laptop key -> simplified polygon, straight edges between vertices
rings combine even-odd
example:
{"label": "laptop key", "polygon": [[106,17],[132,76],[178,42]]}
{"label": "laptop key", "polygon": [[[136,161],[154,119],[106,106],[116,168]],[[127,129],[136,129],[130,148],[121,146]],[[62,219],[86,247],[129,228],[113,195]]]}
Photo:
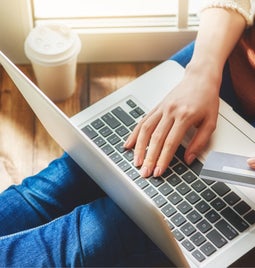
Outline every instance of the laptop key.
{"label": "laptop key", "polygon": [[201,213],[203,214],[209,210],[210,208],[210,207],[207,202],[206,202],[203,200],[201,201],[200,202],[196,204],[195,208]]}
{"label": "laptop key", "polygon": [[192,207],[189,203],[184,200],[184,201],[180,203],[177,207],[180,211],[181,213],[185,214],[189,212],[192,208]]}
{"label": "laptop key", "polygon": [[142,189],[143,189],[149,185],[149,184],[146,180],[142,178],[138,178],[139,179],[135,180],[135,183]]}
{"label": "laptop key", "polygon": [[206,187],[206,185],[200,180],[196,180],[191,186],[195,191],[199,193],[199,192],[203,191]]}
{"label": "laptop key", "polygon": [[153,197],[153,200],[157,206],[158,207],[160,208],[161,207],[167,203],[166,199],[161,195],[157,195],[154,199]]}
{"label": "laptop key", "polygon": [[117,118],[127,126],[129,126],[133,124],[134,122],[135,124],[135,120],[129,115],[120,107],[118,107],[114,109],[113,108],[112,112]]}
{"label": "laptop key", "polygon": [[170,176],[173,172],[171,169],[167,168],[163,174],[162,175],[163,178],[166,178]]}
{"label": "laptop key", "polygon": [[132,169],[126,172],[126,174],[133,180],[137,179],[140,175],[135,169]]}
{"label": "laptop key", "polygon": [[122,170],[123,171],[125,172],[131,168],[131,166],[127,161],[123,161],[119,164],[118,165]]}
{"label": "laptop key", "polygon": [[226,203],[221,199],[219,198],[214,199],[211,203],[212,207],[216,209],[218,211],[219,211],[225,207],[226,207]]}
{"label": "laptop key", "polygon": [[133,150],[127,150],[123,155],[129,162],[133,161],[134,155],[134,154]]}
{"label": "laptop key", "polygon": [[230,192],[227,196],[224,197],[224,199],[229,205],[233,205],[237,203],[241,198],[235,193],[234,192]]}
{"label": "laptop key", "polygon": [[183,164],[182,163],[178,163],[177,165],[173,167],[173,170],[179,175],[180,175],[187,171],[187,167]]}
{"label": "laptop key", "polygon": [[222,216],[226,219],[240,232],[242,232],[248,228],[249,226],[238,214],[231,209],[232,208],[226,207],[221,213]]}
{"label": "laptop key", "polygon": [[124,159],[116,152],[110,155],[110,159],[116,164],[120,162],[120,161]]}
{"label": "laptop key", "polygon": [[210,201],[216,197],[216,194],[212,191],[210,189],[206,189],[205,191],[201,193],[201,195],[206,201]]}
{"label": "laptop key", "polygon": [[104,137],[106,137],[110,135],[111,133],[112,135],[112,130],[108,127],[106,126],[102,128],[99,130],[99,133]]}
{"label": "laptop key", "polygon": [[125,102],[132,108],[136,107],[136,103],[132,100],[130,99]]}
{"label": "laptop key", "polygon": [[184,235],[178,230],[176,228],[173,232],[174,237],[179,241],[182,241],[184,239]]}
{"label": "laptop key", "polygon": [[177,174],[172,174],[171,176],[167,178],[167,180],[172,186],[176,186],[178,184],[182,181],[179,176],[175,175]]}
{"label": "laptop key", "polygon": [[213,229],[213,230],[209,232],[206,236],[217,248],[220,248],[224,246],[227,242],[227,241],[217,230]]}
{"label": "laptop key", "polygon": [[243,215],[248,212],[251,208],[246,202],[242,201],[240,202],[236,205],[234,207],[235,211],[239,213],[241,215]]}
{"label": "laptop key", "polygon": [[201,262],[205,260],[205,259],[204,255],[198,250],[196,250],[192,252],[192,256],[198,261]]}
{"label": "laptop key", "polygon": [[119,125],[120,127],[120,123],[112,114],[108,113],[102,116],[102,120],[112,128],[114,129],[118,127]]}
{"label": "laptop key", "polygon": [[103,152],[107,155],[109,155],[114,152],[114,149],[109,145],[107,144],[101,148]]}
{"label": "laptop key", "polygon": [[201,220],[202,216],[195,210],[194,210],[190,212],[187,216],[188,219],[194,224]]}
{"label": "laptop key", "polygon": [[186,172],[186,173],[182,175],[182,178],[188,183],[190,183],[196,180],[197,179],[197,175],[196,177],[191,171],[190,171]]}
{"label": "laptop key", "polygon": [[184,160],[184,156],[185,150],[184,146],[180,145],[177,150],[176,153],[177,156],[182,160]]}
{"label": "laptop key", "polygon": [[90,139],[93,139],[98,136],[97,132],[90,126],[89,125],[85,126],[85,127],[81,129]]}
{"label": "laptop key", "polygon": [[178,213],[174,215],[171,219],[172,222],[178,227],[185,223],[187,220],[179,213]]}
{"label": "laptop key", "polygon": [[184,181],[183,183],[179,184],[176,189],[177,189],[177,190],[181,195],[185,195],[192,190],[191,189]]}
{"label": "laptop key", "polygon": [[194,226],[188,222],[189,223],[187,223],[180,228],[183,233],[187,236],[189,236],[193,234],[196,230]]}
{"label": "laptop key", "polygon": [[191,236],[190,240],[197,246],[199,246],[205,242],[206,240],[206,238],[199,232],[195,233],[195,234]]}
{"label": "laptop key", "polygon": [[106,144],[106,141],[101,137],[99,136],[93,140],[95,144],[99,147],[101,147]]}
{"label": "laptop key", "polygon": [[151,198],[152,198],[158,194],[158,193],[154,187],[150,185],[151,186],[146,187],[144,190],[145,193]]}
{"label": "laptop key", "polygon": [[126,150],[123,146],[123,144],[125,143],[121,142],[114,147],[121,153],[125,152]]}
{"label": "laptop key", "polygon": [[206,256],[211,256],[216,250],[216,248],[209,242],[205,243],[202,247],[201,245],[200,249]]}
{"label": "laptop key", "polygon": [[251,224],[251,225],[255,223],[255,211],[253,210],[251,211],[244,216],[245,220],[250,224]]}
{"label": "laptop key", "polygon": [[164,180],[162,178],[158,177],[152,177],[148,180],[156,187],[157,187],[164,183]]}
{"label": "laptop key", "polygon": [[203,164],[197,159],[195,159],[189,167],[196,175],[199,175],[201,171]]}
{"label": "laptop key", "polygon": [[122,125],[115,130],[118,135],[122,137],[129,133],[129,130],[124,126]]}
{"label": "laptop key", "polygon": [[203,233],[205,233],[209,231],[211,228],[212,230],[212,225],[206,220],[205,219],[201,221],[195,226],[199,229],[197,230],[199,230]]}
{"label": "laptop key", "polygon": [[211,210],[207,213],[205,215],[206,218],[212,223],[216,222],[220,217],[220,216],[216,211],[212,209],[213,210]]}
{"label": "laptop key", "polygon": [[200,196],[193,191],[194,192],[190,192],[190,193],[186,195],[186,199],[192,204],[194,204],[198,202],[201,198]]}
{"label": "laptop key", "polygon": [[229,240],[231,240],[235,238],[238,234],[236,230],[228,223],[224,220],[223,219],[221,220],[215,224],[215,227]]}
{"label": "laptop key", "polygon": [[183,246],[189,251],[191,251],[195,248],[193,244],[187,239],[186,239],[182,242],[182,246]]}
{"label": "laptop key", "polygon": [[176,213],[178,211],[170,204],[168,204],[164,206],[161,210],[167,217],[169,217]]}
{"label": "laptop key", "polygon": [[161,185],[158,189],[162,194],[166,196],[172,192],[173,190],[173,188],[167,183],[165,183]]}
{"label": "laptop key", "polygon": [[91,124],[94,128],[98,130],[100,128],[105,125],[102,120],[98,119],[96,119],[96,120],[91,123]]}
{"label": "laptop key", "polygon": [[119,143],[121,139],[115,134],[113,134],[107,138],[107,140],[110,144],[111,142],[111,145],[114,145],[118,143],[118,141]]}
{"label": "laptop key", "polygon": [[225,183],[220,182],[216,182],[211,188],[218,194],[221,196],[223,196],[231,190]]}
{"label": "laptop key", "polygon": [[176,192],[174,192],[168,196],[168,200],[174,205],[175,205],[182,201],[184,199]]}

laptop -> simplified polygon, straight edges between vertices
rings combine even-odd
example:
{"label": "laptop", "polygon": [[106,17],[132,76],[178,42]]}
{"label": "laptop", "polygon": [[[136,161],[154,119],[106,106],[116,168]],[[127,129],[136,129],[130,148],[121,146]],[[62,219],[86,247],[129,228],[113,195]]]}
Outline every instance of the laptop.
{"label": "laptop", "polygon": [[217,128],[204,151],[194,162],[190,167],[183,162],[184,149],[191,137],[193,130],[188,132],[165,173],[161,177],[144,179],[139,176],[139,172],[132,163],[132,151],[123,151],[122,144],[137,122],[163,98],[183,77],[184,70],[177,62],[167,60],[108,96],[80,112],[70,119],[51,101],[0,51],[0,62],[49,133],[59,144],[155,243],[169,258],[177,267],[226,267],[241,257],[255,246],[255,195],[254,188],[233,185],[199,178],[199,174],[208,153],[213,150],[243,155],[252,155],[254,151],[255,131],[249,124],[236,114],[228,104],[221,100],[217,124]]}

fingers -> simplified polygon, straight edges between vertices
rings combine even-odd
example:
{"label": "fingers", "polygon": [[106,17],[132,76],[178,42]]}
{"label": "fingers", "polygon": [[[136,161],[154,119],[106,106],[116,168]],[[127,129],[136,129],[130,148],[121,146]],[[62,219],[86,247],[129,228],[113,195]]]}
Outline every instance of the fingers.
{"label": "fingers", "polygon": [[[169,116],[165,119],[164,116],[157,126],[150,138],[148,146],[148,150],[146,156],[143,161],[141,168],[140,173],[142,177],[149,177],[152,173],[154,177],[162,175],[172,159],[187,130],[190,126],[185,122],[181,120],[177,120],[173,121],[174,119]],[[138,146],[138,151],[136,147],[135,149],[138,155],[140,152]]]}
{"label": "fingers", "polygon": [[184,157],[187,164],[190,165],[198,156],[202,151],[208,142],[210,138],[216,127],[216,120],[204,120],[197,129],[197,131],[193,137],[186,150]]}
{"label": "fingers", "polygon": [[[175,121],[172,126],[170,131],[168,131],[168,134],[164,141],[164,143],[159,154],[158,153],[158,158],[156,162],[155,167],[153,174],[154,177],[157,177],[163,174],[173,157],[185,134],[187,129],[189,126],[184,124],[180,121]],[[147,164],[145,158],[145,161],[143,165]]]}
{"label": "fingers", "polygon": [[[154,177],[158,176],[163,173],[165,164],[162,167],[161,164],[160,164],[156,166],[157,163],[160,158],[160,156],[166,149],[165,150],[166,145],[165,142],[166,138],[172,127],[173,123],[172,119],[168,118],[166,119],[164,118],[163,117],[154,130],[147,144],[149,145],[148,148],[145,159],[142,163],[141,172],[140,172],[142,177],[146,177],[150,176],[154,171]],[[140,147],[138,142],[136,147],[135,150],[135,154],[140,154]],[[168,158],[164,158],[164,162],[168,162]]]}
{"label": "fingers", "polygon": [[249,168],[255,169],[255,157],[251,158],[250,157],[247,161],[247,164],[251,167]]}

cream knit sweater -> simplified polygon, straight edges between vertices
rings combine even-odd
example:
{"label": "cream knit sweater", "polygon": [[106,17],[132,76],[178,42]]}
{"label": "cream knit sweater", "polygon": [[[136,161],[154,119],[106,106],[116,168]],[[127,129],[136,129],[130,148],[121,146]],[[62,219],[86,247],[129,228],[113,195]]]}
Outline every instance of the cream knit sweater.
{"label": "cream knit sweater", "polygon": [[202,7],[202,10],[207,8],[214,7],[218,7],[235,10],[237,12],[242,15],[245,19],[247,23],[248,26],[253,24],[254,10],[254,0],[205,0],[205,1]]}

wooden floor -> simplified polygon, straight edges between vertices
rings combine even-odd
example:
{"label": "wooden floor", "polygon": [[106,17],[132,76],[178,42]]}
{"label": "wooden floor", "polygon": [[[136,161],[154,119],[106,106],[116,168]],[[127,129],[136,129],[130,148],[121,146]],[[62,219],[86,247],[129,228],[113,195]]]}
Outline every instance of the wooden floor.
{"label": "wooden floor", "polygon": [[[0,179],[3,178],[0,182],[0,190],[4,188],[11,182],[18,183],[25,177],[36,173],[46,166],[53,159],[61,155],[62,150],[47,133],[17,89],[0,65],[0,168]],[[105,64],[79,64],[77,70],[77,84],[75,94],[66,101],[57,103],[61,110],[70,117],[84,108],[93,103],[122,86],[153,67],[156,63],[110,63]],[[19,68],[35,83],[35,78],[32,69],[30,65],[23,65]]]}
{"label": "wooden floor", "polygon": [[[4,189],[12,183],[18,183],[24,178],[34,174],[46,167],[49,162],[62,154],[62,150],[47,133],[5,72],[0,65],[0,191]],[[69,99],[63,102],[57,104],[64,113],[71,116],[132,80],[153,67],[158,63],[108,63],[106,64],[79,64],[77,71],[77,85],[75,94]],[[253,250],[230,267],[255,267],[254,255],[255,250]],[[18,66],[32,81],[35,81],[32,69],[30,65]]]}

